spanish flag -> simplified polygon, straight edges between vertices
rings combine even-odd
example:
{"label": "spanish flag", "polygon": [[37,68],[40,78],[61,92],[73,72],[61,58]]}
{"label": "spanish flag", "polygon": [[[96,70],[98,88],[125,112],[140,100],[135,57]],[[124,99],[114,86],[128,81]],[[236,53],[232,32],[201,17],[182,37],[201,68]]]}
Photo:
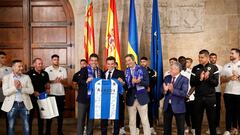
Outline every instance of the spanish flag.
{"label": "spanish flag", "polygon": [[138,61],[138,35],[137,22],[136,18],[135,7],[134,0],[130,0],[130,11],[129,20],[128,41],[128,54],[133,54],[136,60],[137,63]]}
{"label": "spanish flag", "polygon": [[106,34],[106,55],[107,57],[112,56],[116,58],[116,62],[118,62],[119,67],[117,68],[121,69],[120,54],[120,46],[119,39],[118,24],[117,13],[115,0],[109,0],[108,13],[107,27]]}
{"label": "spanish flag", "polygon": [[86,60],[88,60],[90,55],[93,53],[95,53],[95,48],[94,33],[93,16],[93,7],[92,0],[87,0],[87,2],[85,16],[84,33],[84,40],[85,56]]}

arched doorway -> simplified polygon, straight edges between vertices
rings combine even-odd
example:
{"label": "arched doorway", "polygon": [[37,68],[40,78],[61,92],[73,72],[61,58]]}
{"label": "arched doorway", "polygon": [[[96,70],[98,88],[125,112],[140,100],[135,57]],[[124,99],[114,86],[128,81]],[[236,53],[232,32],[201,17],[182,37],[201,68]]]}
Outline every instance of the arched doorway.
{"label": "arched doorway", "polygon": [[72,76],[74,72],[74,64],[73,66],[74,58],[74,18],[72,9],[68,0],[5,0],[1,0],[0,3],[0,50],[5,51],[8,55],[9,61],[16,58],[20,59],[24,61],[26,71],[31,66],[31,62],[33,58],[39,57],[43,59],[46,66],[50,65],[51,54],[58,54],[60,57],[60,65],[66,67],[68,71],[68,78],[69,86],[66,86],[66,113],[65,113],[67,117],[74,117],[74,103],[75,105],[74,92],[70,86]]}

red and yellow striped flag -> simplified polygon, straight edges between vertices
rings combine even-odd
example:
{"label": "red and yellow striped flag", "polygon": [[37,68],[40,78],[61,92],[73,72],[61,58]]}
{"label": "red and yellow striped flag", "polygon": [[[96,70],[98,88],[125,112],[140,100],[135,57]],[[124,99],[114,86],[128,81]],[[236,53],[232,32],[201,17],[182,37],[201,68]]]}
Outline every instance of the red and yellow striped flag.
{"label": "red and yellow striped flag", "polygon": [[120,44],[119,40],[118,25],[117,13],[115,0],[109,0],[108,13],[107,27],[106,36],[106,55],[107,57],[112,56],[116,58],[116,62],[118,62],[118,68],[121,69],[120,54]]}
{"label": "red and yellow striped flag", "polygon": [[93,7],[92,0],[87,0],[86,11],[85,16],[84,33],[84,40],[85,56],[86,60],[88,60],[89,56],[93,53],[95,53],[95,49],[94,32],[93,15]]}

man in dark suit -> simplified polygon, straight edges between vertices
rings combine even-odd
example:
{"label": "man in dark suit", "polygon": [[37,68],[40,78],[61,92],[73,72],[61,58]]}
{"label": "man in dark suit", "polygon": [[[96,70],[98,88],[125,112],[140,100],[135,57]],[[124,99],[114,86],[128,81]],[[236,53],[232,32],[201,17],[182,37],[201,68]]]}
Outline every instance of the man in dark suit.
{"label": "man in dark suit", "polygon": [[[83,68],[79,71],[78,79],[77,80],[79,89],[77,98],[78,104],[78,120],[77,131],[77,135],[83,135],[86,116],[86,115],[89,116],[90,102],[90,98],[88,94],[88,83],[89,83],[95,78],[103,78],[103,71],[99,68],[98,67],[98,59],[99,59],[97,54],[91,54],[90,57],[88,66]],[[93,133],[93,121],[95,120],[88,120],[87,127],[87,135],[92,135]]]}
{"label": "man in dark suit", "polygon": [[131,54],[129,54],[125,56],[125,61],[128,68],[126,70],[126,78],[127,88],[126,102],[129,114],[129,123],[130,133],[131,135],[135,135],[136,133],[136,117],[137,111],[139,112],[142,124],[143,125],[144,135],[150,135],[150,127],[148,117],[148,106],[149,98],[147,90],[147,88],[149,84],[149,78],[148,73],[144,67],[137,65],[134,56]]}
{"label": "man in dark suit", "polygon": [[165,97],[163,109],[164,111],[164,135],[171,135],[172,129],[172,119],[174,115],[176,119],[177,129],[177,134],[180,135],[184,135],[184,131],[185,113],[186,109],[185,108],[185,98],[187,94],[188,88],[188,84],[189,80],[185,77],[180,74],[182,68],[180,63],[176,62],[171,65],[170,71],[170,75],[166,76],[164,81],[163,86]]}
{"label": "man in dark suit", "polygon": [[[104,73],[105,77],[103,78],[108,79],[118,79],[118,81],[124,85],[125,85],[125,79],[124,72],[121,71],[115,68],[115,63],[116,59],[113,57],[111,56],[106,59],[107,69]],[[102,119],[101,122],[101,131],[102,135],[107,135],[108,120],[106,119]],[[113,134],[115,135],[119,135],[119,128],[120,130],[119,120],[114,120],[114,130]],[[121,99],[120,98],[123,98],[123,96],[119,95],[119,103],[120,101],[121,103]],[[120,103],[118,104],[120,105]],[[121,116],[120,114],[119,116]],[[120,111],[120,108],[119,109]]]}

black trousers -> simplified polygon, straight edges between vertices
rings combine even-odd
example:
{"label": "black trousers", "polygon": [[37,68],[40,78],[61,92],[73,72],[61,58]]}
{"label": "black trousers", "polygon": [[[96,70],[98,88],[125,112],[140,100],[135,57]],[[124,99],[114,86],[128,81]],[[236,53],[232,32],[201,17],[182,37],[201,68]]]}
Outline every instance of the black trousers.
{"label": "black trousers", "polygon": [[215,119],[216,117],[215,122],[215,126],[218,127],[220,126],[220,122],[221,110],[221,92],[217,92],[215,93],[216,95],[216,115]]}
{"label": "black trousers", "polygon": [[[57,118],[58,127],[57,129],[57,133],[61,135],[62,131],[63,121],[64,107],[65,103],[64,99],[65,101],[65,96],[53,96],[55,97],[58,109],[59,115]],[[50,135],[51,133],[51,131],[52,119],[48,119],[47,122],[46,135]]]}
{"label": "black trousers", "polygon": [[[119,95],[119,120],[114,120],[114,130],[113,134],[115,135],[119,135],[119,131],[121,127],[124,127],[124,97],[121,95]],[[102,119],[101,122],[101,131],[102,135],[107,135],[108,120],[106,119]]]}
{"label": "black trousers", "polygon": [[[150,127],[151,129],[153,126],[153,102],[149,102],[148,105],[148,116]],[[137,110],[136,121],[136,127],[139,128],[140,128],[140,123],[141,121],[140,116]]]}
{"label": "black trousers", "polygon": [[119,124],[120,128],[125,126],[124,122],[125,114],[125,103],[124,96],[123,95],[119,95],[119,108],[120,106],[119,111]]}
{"label": "black trousers", "polygon": [[[7,113],[1,110],[0,111],[0,117],[1,117],[5,118],[6,128],[6,135],[8,135],[8,129],[7,131],[8,127],[8,124]],[[0,102],[0,107],[2,107],[3,102]]]}
{"label": "black trousers", "polygon": [[171,135],[172,133],[172,122],[173,116],[174,116],[176,120],[177,130],[177,135],[184,135],[184,129],[185,117],[185,113],[175,113],[173,112],[171,104],[170,105],[169,103],[168,108],[166,112],[164,112],[164,135]]}
{"label": "black trousers", "polygon": [[31,100],[33,105],[33,109],[30,110],[29,125],[30,130],[28,131],[30,131],[30,135],[32,135],[32,125],[34,117],[35,112],[37,112],[38,126],[38,135],[43,135],[44,130],[43,126],[44,128],[44,121],[42,118],[41,120],[39,108],[37,102],[37,98],[33,97],[31,97]]}
{"label": "black trousers", "polygon": [[[101,135],[107,135],[108,121],[107,119],[102,119],[101,122]],[[114,130],[113,135],[119,135],[119,128],[120,130],[119,120],[114,120]]]}
{"label": "black trousers", "polygon": [[195,114],[193,110],[194,110],[195,102],[193,101],[188,101],[190,102],[186,102],[186,109],[185,118],[186,124],[187,126],[193,128],[191,129],[195,129],[195,120],[194,122],[195,115],[194,117]]}
{"label": "black trousers", "polygon": [[239,107],[240,101],[240,95],[226,94],[224,94],[224,100],[226,112],[225,121],[226,127],[226,131],[230,131],[232,127],[233,128],[237,128],[240,124],[240,105]]}
{"label": "black trousers", "polygon": [[209,127],[210,131],[210,135],[216,135],[215,117],[216,115],[216,99],[215,94],[211,96],[200,97],[196,97],[195,100],[195,108],[194,106],[195,114],[195,127],[196,125],[195,131],[196,135],[201,135],[201,129],[203,117],[204,111],[206,108],[206,111],[208,122]]}

